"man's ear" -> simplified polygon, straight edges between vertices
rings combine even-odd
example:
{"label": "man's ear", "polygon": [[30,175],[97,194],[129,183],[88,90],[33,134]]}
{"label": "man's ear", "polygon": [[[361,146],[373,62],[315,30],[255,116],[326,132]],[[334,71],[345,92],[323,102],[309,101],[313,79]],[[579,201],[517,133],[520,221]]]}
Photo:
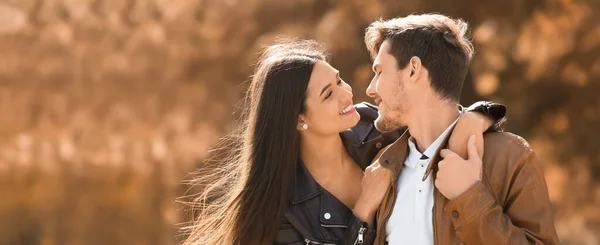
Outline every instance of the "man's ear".
{"label": "man's ear", "polygon": [[420,75],[422,68],[422,63],[420,58],[416,56],[413,56],[410,60],[407,68],[411,69],[410,70],[410,74],[409,79],[410,77],[411,81],[416,81],[417,79]]}

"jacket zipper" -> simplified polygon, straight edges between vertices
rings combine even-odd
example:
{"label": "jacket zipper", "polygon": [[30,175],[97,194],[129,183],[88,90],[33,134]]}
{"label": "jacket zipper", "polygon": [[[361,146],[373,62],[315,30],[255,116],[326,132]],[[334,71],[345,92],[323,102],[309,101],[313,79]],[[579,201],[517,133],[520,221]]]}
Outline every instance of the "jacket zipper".
{"label": "jacket zipper", "polygon": [[366,229],[366,228],[364,224],[365,223],[361,223],[358,233],[357,239],[355,240],[354,245],[360,244],[364,244],[364,233]]}
{"label": "jacket zipper", "polygon": [[322,227],[331,228],[347,228],[347,226],[345,225],[327,225],[321,224]]}
{"label": "jacket zipper", "polygon": [[336,245],[333,243],[322,243],[310,240],[305,238],[306,245],[314,244],[321,245]]}

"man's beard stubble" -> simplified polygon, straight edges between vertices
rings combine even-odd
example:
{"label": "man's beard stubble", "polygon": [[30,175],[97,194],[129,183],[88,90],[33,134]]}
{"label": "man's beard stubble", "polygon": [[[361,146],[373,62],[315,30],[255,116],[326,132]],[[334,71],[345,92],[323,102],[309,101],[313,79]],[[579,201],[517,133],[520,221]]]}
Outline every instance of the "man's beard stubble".
{"label": "man's beard stubble", "polygon": [[390,105],[391,102],[385,103],[384,104],[387,117],[382,116],[381,111],[384,108],[379,108],[379,115],[374,124],[377,130],[381,132],[391,132],[402,128],[406,126],[403,122],[402,117],[405,113],[408,103],[402,82],[398,80],[396,81],[397,87],[393,94],[396,99],[396,105]]}
{"label": "man's beard stubble", "polygon": [[387,132],[391,132],[399,129],[405,126],[397,120],[394,120],[388,117],[383,118],[380,114],[379,116],[375,121],[375,126],[377,130],[384,133]]}

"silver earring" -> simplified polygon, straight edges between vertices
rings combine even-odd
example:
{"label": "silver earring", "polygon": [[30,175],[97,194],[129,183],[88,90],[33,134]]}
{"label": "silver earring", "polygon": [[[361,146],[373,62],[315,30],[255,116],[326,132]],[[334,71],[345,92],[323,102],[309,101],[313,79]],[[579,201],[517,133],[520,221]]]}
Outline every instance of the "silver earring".
{"label": "silver earring", "polygon": [[304,130],[308,129],[308,125],[306,123],[302,123],[301,128],[302,126],[303,131]]}

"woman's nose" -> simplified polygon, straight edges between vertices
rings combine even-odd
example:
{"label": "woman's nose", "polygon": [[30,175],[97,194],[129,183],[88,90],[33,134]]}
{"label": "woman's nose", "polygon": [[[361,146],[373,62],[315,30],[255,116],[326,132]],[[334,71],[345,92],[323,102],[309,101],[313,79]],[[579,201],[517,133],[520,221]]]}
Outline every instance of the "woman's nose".
{"label": "woman's nose", "polygon": [[346,86],[349,88],[344,88],[343,90],[345,91],[341,94],[343,95],[342,97],[342,101],[345,102],[348,100],[351,100],[353,97],[352,88],[348,85]]}

